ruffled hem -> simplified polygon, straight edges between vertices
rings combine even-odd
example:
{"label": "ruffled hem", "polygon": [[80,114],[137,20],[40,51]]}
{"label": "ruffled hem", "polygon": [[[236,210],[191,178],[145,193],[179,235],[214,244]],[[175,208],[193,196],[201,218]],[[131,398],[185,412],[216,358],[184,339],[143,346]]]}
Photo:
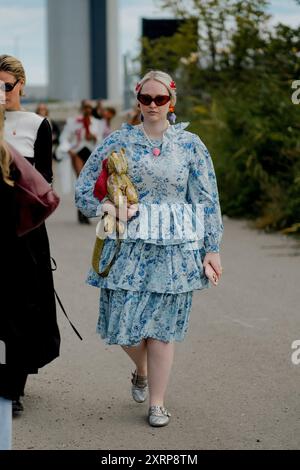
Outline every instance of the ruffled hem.
{"label": "ruffled hem", "polygon": [[97,327],[97,331],[107,344],[116,344],[126,346],[134,346],[139,344],[144,338],[152,338],[164,342],[183,341],[188,328],[189,317],[192,303],[192,292],[174,295],[175,294],[161,294],[146,292],[138,292],[120,291],[105,289],[101,289],[100,299],[99,316]]}
{"label": "ruffled hem", "polygon": [[[204,248],[200,249],[192,243],[164,246],[147,243],[141,240],[136,241],[129,243],[122,242],[114,263],[111,268],[107,277],[101,277],[91,269],[88,275],[87,283],[93,286],[115,290],[119,290],[164,293],[177,294],[210,287],[208,279],[205,275],[202,262],[205,256],[205,252]],[[116,244],[115,240],[106,240],[103,250],[99,266],[100,273],[103,271],[115,254]]]}

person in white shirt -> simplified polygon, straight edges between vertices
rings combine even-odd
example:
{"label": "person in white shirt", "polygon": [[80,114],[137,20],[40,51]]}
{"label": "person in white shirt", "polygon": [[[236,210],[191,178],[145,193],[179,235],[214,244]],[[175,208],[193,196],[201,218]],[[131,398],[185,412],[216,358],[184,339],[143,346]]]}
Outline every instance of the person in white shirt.
{"label": "person in white shirt", "polygon": [[[104,122],[92,116],[93,106],[91,102],[87,100],[83,100],[81,104],[81,114],[73,118],[69,118],[67,121],[60,137],[60,143],[56,152],[59,159],[63,157],[65,154],[69,154],[77,178],[78,177],[82,169],[95,147],[101,143],[103,139],[104,127]],[[78,210],[78,221],[84,224],[88,224],[89,220]]]}

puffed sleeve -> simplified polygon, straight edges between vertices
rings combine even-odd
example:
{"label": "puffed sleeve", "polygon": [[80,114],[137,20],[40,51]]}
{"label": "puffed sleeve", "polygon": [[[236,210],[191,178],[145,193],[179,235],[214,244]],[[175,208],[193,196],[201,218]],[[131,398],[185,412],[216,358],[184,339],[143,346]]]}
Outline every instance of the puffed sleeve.
{"label": "puffed sleeve", "polygon": [[37,137],[34,146],[34,159],[35,167],[43,176],[49,183],[52,183],[53,176],[52,167],[52,133],[49,121],[45,118],[42,122],[39,128],[37,133]]}
{"label": "puffed sleeve", "polygon": [[95,217],[100,214],[102,204],[108,199],[105,198],[100,202],[93,194],[96,181],[102,169],[102,161],[114,150],[118,151],[122,145],[120,144],[119,131],[116,131],[103,141],[103,143],[94,150],[84,166],[77,180],[75,188],[75,203],[78,209],[87,217]]}
{"label": "puffed sleeve", "polygon": [[210,155],[206,147],[198,136],[194,136],[188,181],[187,194],[187,199],[190,204],[204,204],[204,244],[205,252],[219,252],[220,244],[223,232],[223,225],[222,221],[216,177],[212,160]]}

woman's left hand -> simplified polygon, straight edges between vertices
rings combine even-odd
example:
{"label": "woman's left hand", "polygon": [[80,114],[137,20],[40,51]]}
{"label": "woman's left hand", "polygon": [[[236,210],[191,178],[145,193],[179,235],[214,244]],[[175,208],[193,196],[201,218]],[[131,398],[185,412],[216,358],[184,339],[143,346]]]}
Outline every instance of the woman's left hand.
{"label": "woman's left hand", "polygon": [[219,253],[212,252],[208,252],[205,256],[203,263],[203,266],[206,274],[214,285],[217,285],[220,279],[222,274],[223,269],[222,271],[221,261]]}

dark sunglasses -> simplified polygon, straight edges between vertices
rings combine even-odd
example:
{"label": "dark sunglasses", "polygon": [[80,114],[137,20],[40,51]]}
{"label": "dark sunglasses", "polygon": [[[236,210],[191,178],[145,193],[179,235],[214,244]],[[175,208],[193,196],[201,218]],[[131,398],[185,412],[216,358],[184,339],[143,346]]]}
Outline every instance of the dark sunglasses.
{"label": "dark sunglasses", "polygon": [[3,82],[1,83],[0,81],[0,89],[6,92],[11,92],[15,87],[19,81],[18,79],[15,83]]}
{"label": "dark sunglasses", "polygon": [[170,95],[158,95],[153,98],[153,97],[147,94],[138,94],[137,96],[137,100],[142,104],[146,106],[148,106],[153,102],[154,102],[156,106],[162,106],[166,104],[171,100]]}

